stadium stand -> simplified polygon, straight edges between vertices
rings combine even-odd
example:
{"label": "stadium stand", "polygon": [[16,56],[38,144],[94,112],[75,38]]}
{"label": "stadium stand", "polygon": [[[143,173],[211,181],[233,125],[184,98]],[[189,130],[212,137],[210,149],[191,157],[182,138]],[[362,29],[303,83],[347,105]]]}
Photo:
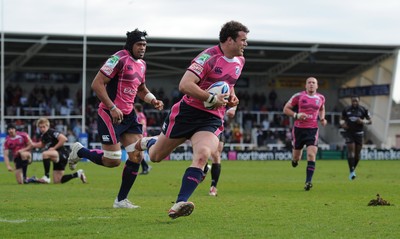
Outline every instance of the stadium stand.
{"label": "stadium stand", "polygon": [[[291,125],[291,119],[285,119],[281,111],[284,98],[304,88],[304,79],[310,75],[319,79],[320,85],[319,91],[327,96],[327,106],[329,127],[321,130],[321,139],[332,149],[343,143],[337,125],[340,110],[347,104],[349,93],[362,93],[361,100],[372,112],[374,123],[366,135],[379,147],[400,147],[400,137],[395,133],[400,131],[399,106],[392,102],[390,86],[394,81],[394,67],[399,46],[377,45],[349,45],[343,44],[272,42],[254,41],[250,39],[248,47],[245,52],[246,64],[236,89],[241,101],[238,115],[230,127],[238,126],[241,136],[230,143],[257,145],[256,137],[250,133],[256,134],[258,128],[264,124],[269,124],[269,128],[259,131],[259,146],[269,144],[268,149],[287,147],[286,129]],[[82,72],[83,52],[83,37],[78,35],[26,34],[5,32],[4,36],[5,106],[4,123],[17,119],[21,125],[32,125],[35,117],[41,115],[53,116],[52,120],[61,119],[65,131],[71,130],[86,115],[86,123],[82,130],[89,133],[92,142],[96,142],[95,121],[91,116],[96,108],[96,98],[90,91],[82,93],[82,81],[84,73],[87,80],[85,89],[90,89],[90,82],[107,56],[123,47],[124,37],[94,36],[87,36],[87,47],[86,72]],[[146,57],[148,68],[147,80],[148,86],[169,104],[177,100],[176,85],[187,66],[187,62],[202,49],[215,44],[216,39],[202,40],[198,39],[154,38],[150,37]],[[155,134],[166,112],[158,113],[147,111],[149,125]],[[82,112],[82,99],[84,97],[86,109]]]}

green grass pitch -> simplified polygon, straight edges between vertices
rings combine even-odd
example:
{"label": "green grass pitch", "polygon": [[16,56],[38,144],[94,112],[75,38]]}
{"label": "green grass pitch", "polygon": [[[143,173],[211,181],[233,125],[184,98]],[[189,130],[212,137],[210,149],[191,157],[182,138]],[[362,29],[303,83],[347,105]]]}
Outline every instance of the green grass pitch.
{"label": "green grass pitch", "polygon": [[[292,168],[289,161],[223,161],[217,197],[209,197],[210,175],[199,186],[190,199],[196,206],[192,215],[172,220],[166,215],[176,198],[184,170],[191,164],[187,161],[165,161],[158,164],[151,164],[153,168],[149,175],[139,175],[128,199],[142,207],[138,209],[113,209],[112,204],[117,194],[121,179],[122,166],[111,169],[98,166],[89,162],[78,164],[78,168],[84,169],[88,178],[88,184],[82,184],[78,178],[61,185],[41,185],[37,184],[17,185],[13,173],[7,172],[4,163],[0,163],[0,238],[165,238],[352,238],[400,238],[400,160],[392,161],[361,161],[357,171],[357,180],[349,181],[347,164],[345,160],[318,160],[313,182],[314,186],[308,193],[303,189],[305,177],[305,162],[303,159],[297,168]],[[28,176],[34,175],[40,178],[43,174],[42,162],[34,162],[28,170]],[[391,206],[367,206],[369,201],[376,198],[377,193],[392,204]]]}

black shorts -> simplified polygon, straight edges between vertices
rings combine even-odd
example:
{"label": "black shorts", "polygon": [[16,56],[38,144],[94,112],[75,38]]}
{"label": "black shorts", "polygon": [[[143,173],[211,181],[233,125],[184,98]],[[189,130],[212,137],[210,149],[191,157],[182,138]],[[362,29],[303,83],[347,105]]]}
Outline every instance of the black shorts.
{"label": "black shorts", "polygon": [[185,138],[190,139],[196,132],[203,131],[208,131],[213,133],[218,137],[223,130],[223,121],[218,117],[205,111],[200,110],[195,108],[188,105],[183,101],[177,103],[172,107],[170,112],[164,122],[162,128],[162,132],[169,138]]}
{"label": "black shorts", "polygon": [[123,121],[119,124],[112,124],[112,118],[109,110],[105,110],[99,107],[98,112],[98,116],[97,120],[98,126],[98,131],[100,138],[101,143],[109,145],[116,144],[120,142],[120,137],[125,133],[142,134],[142,126],[137,120],[137,116],[134,110],[128,115],[124,115]]}
{"label": "black shorts", "polygon": [[64,147],[63,149],[57,150],[57,151],[59,155],[59,162],[57,163],[53,163],[53,170],[57,170],[64,171],[66,166],[68,162],[68,158],[69,154],[68,149],[67,151]]}
{"label": "black shorts", "polygon": [[16,169],[20,169],[23,168],[24,164],[23,165],[23,161],[19,155],[18,153],[18,156],[14,158],[14,162],[15,166]]}
{"label": "black shorts", "polygon": [[310,146],[317,146],[318,140],[318,128],[300,128],[294,127],[293,132],[293,145],[294,149],[300,150],[305,146],[303,145]]}
{"label": "black shorts", "polygon": [[343,134],[343,135],[345,139],[346,144],[355,143],[357,145],[361,145],[363,144],[364,132],[362,131],[345,131]]}

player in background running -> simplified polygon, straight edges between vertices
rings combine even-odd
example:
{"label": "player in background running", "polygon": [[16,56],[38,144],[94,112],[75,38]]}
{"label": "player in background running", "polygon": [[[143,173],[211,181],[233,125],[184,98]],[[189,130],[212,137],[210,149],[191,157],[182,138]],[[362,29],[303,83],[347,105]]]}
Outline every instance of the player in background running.
{"label": "player in background running", "polygon": [[[306,172],[306,177],[304,189],[308,192],[313,186],[312,181],[314,172],[316,167],[316,156],[318,149],[318,135],[319,131],[318,126],[319,121],[323,127],[327,124],[325,117],[325,97],[321,94],[317,92],[318,87],[318,83],[317,79],[313,77],[306,78],[305,91],[299,92],[293,95],[285,105],[283,111],[286,115],[294,118],[294,125],[292,131],[293,156],[292,165],[293,167],[297,167],[302,155],[304,146],[306,146],[307,163]],[[298,109],[296,113],[294,110],[295,106]]]}
{"label": "player in background running", "polygon": [[359,104],[360,99],[359,96],[352,96],[351,99],[351,105],[343,109],[340,122],[341,127],[345,130],[344,134],[343,134],[347,148],[347,158],[350,174],[348,179],[353,180],[356,178],[356,174],[355,170],[360,160],[361,150],[363,146],[364,134],[364,126],[372,123],[370,114],[368,110],[364,107]]}

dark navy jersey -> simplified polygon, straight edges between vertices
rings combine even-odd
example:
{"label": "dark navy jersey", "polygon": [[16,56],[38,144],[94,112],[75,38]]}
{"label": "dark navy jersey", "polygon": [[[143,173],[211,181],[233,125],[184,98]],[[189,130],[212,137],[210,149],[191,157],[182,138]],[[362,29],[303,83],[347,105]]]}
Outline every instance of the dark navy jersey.
{"label": "dark navy jersey", "polygon": [[356,122],[359,118],[363,120],[364,119],[370,120],[370,114],[368,110],[364,107],[360,105],[356,107],[353,107],[352,105],[347,107],[342,111],[342,118],[346,123],[348,127],[347,131],[363,131],[363,129],[364,125],[362,124],[356,123]]}
{"label": "dark navy jersey", "polygon": [[[58,142],[58,137],[60,134],[61,133],[55,130],[50,128],[46,132],[41,135],[41,142],[45,145],[44,148],[45,150],[49,150],[48,149],[55,146],[59,141]],[[63,150],[64,148],[64,146],[61,147],[56,150]]]}

